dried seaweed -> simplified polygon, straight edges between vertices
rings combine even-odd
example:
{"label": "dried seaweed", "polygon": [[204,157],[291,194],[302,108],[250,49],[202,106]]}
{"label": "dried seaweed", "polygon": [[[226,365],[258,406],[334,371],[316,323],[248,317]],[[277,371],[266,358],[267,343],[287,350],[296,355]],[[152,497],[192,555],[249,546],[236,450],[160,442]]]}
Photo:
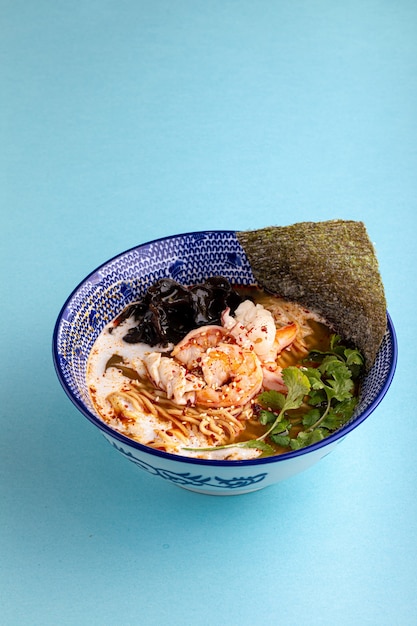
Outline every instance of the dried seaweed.
{"label": "dried seaweed", "polygon": [[322,315],[339,334],[362,351],[368,370],[373,363],[386,330],[386,300],[375,251],[363,223],[359,221],[332,220],[321,222],[304,222],[282,227],[274,226],[256,230],[238,232],[237,236],[248,258],[257,282],[266,289],[291,301],[295,301]]}

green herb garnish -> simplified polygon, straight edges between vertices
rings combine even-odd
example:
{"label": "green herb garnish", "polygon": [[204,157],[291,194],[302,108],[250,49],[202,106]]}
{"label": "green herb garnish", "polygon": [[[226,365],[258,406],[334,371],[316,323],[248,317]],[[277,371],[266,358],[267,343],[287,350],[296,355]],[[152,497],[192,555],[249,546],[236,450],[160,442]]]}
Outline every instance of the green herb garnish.
{"label": "green herb garnish", "polygon": [[[267,421],[272,421],[272,424],[266,432],[256,440],[264,440],[269,436],[273,436],[287,431],[289,425],[287,422],[283,423],[283,419],[287,411],[297,409],[302,405],[305,396],[309,393],[311,386],[310,381],[302,370],[294,366],[283,369],[282,374],[283,380],[288,390],[287,396],[277,391],[266,391],[258,396],[257,401],[259,405],[275,416],[275,419],[271,418]],[[260,421],[262,422],[262,416]]]}
{"label": "green herb garnish", "polygon": [[349,421],[352,416],[357,403],[357,381],[363,368],[364,360],[362,355],[358,350],[349,348],[343,345],[338,335],[332,335],[328,352],[315,350],[311,352],[301,367],[291,366],[283,369],[282,376],[287,390],[286,394],[273,390],[262,392],[255,401],[259,408],[258,421],[268,429],[256,439],[218,446],[203,448],[184,448],[188,450],[210,451],[235,447],[246,448],[256,448],[262,451],[262,455],[270,455],[276,452],[274,445],[294,451],[320,441]]}

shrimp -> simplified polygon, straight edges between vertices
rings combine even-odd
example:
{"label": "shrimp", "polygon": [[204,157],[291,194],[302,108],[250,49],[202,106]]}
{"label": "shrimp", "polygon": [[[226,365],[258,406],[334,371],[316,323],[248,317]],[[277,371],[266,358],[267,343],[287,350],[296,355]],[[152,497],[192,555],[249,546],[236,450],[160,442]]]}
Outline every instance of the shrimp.
{"label": "shrimp", "polygon": [[[267,390],[276,390],[286,394],[287,389],[282,377],[282,368],[278,365],[276,360],[262,362],[263,378],[263,387]],[[274,345],[276,349],[276,357],[286,348],[293,343],[298,333],[298,325],[294,322],[276,330]]]}
{"label": "shrimp", "polygon": [[197,376],[188,371],[185,367],[170,357],[163,356],[158,352],[152,352],[145,355],[143,359],[149,378],[156,387],[166,392],[168,398],[173,399],[175,403],[179,405],[194,404],[195,400],[195,391],[204,386],[204,382]]}
{"label": "shrimp", "polygon": [[208,325],[192,330],[178,343],[174,347],[170,355],[175,358],[183,364],[190,370],[197,368],[200,364],[202,357],[210,347],[216,346],[227,334],[227,330],[221,326],[213,325]]}
{"label": "shrimp", "polygon": [[242,348],[236,344],[221,342],[215,347],[208,349],[202,357],[200,366],[205,383],[205,386],[195,392],[196,404],[206,407],[223,407],[242,406],[248,403],[262,388],[263,378],[261,363],[254,352]]}
{"label": "shrimp", "polygon": [[267,390],[276,390],[286,394],[287,388],[283,380],[282,375],[282,368],[274,363],[274,367],[262,366],[263,376],[263,387]]}
{"label": "shrimp", "polygon": [[207,326],[190,331],[173,349],[170,356],[163,356],[158,352],[151,352],[144,356],[143,360],[149,378],[156,387],[166,392],[168,398],[172,399],[179,405],[198,405],[208,408],[220,408],[244,406],[248,402],[261,390],[263,377],[262,367],[258,357],[252,350],[247,350],[234,343],[228,343],[227,331],[223,327]]}
{"label": "shrimp", "polygon": [[[193,400],[200,406],[217,408],[221,407],[242,406],[255,396],[261,388],[263,375],[260,361],[254,352],[237,345],[232,338],[228,337],[225,327],[212,325],[203,327],[190,331],[173,349],[171,353],[172,361],[180,367],[185,367],[189,376],[196,376],[202,384],[198,385],[192,378],[193,392]],[[172,372],[171,376],[177,375]]]}
{"label": "shrimp", "polygon": [[254,304],[251,300],[246,300],[237,307],[234,318],[230,314],[230,309],[228,308],[222,313],[222,321],[223,325],[227,330],[228,334],[234,338],[238,344],[247,349],[252,349],[263,363],[271,364],[275,362],[278,355],[295,340],[298,333],[298,325],[294,322],[277,329],[274,318],[271,312],[260,304]]}
{"label": "shrimp", "polygon": [[299,329],[297,322],[292,322],[284,326],[277,329],[275,337],[275,343],[277,350],[277,355],[279,355],[283,350],[291,345],[295,340],[297,336]]}
{"label": "shrimp", "polygon": [[262,305],[246,300],[235,310],[235,317],[230,316],[230,309],[226,309],[222,315],[222,322],[229,335],[233,337],[238,344],[254,351],[261,361],[263,376],[263,387],[269,390],[274,389],[285,393],[286,387],[282,378],[282,368],[277,365],[277,357],[282,351],[293,343],[299,332],[298,324],[293,322],[276,329],[275,319],[271,312]]}

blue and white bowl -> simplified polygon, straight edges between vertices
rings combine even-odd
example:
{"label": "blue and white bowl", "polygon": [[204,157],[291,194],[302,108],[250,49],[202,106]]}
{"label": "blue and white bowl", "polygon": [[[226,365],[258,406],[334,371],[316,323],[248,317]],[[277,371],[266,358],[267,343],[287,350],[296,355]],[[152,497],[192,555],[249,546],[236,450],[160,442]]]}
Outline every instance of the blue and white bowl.
{"label": "blue and white bowl", "polygon": [[96,427],[119,453],[150,474],[192,491],[216,495],[230,495],[247,493],[269,486],[308,468],[325,456],[376,409],[390,386],[396,366],[397,346],[394,327],[388,313],[386,333],[374,365],[363,383],[359,402],[355,414],[348,424],[324,440],[303,449],[267,458],[238,461],[223,461],[189,458],[162,452],[136,442],[110,428],[96,413],[89,396],[86,380],[86,366],[90,351],[98,335],[105,325],[131,302],[142,297],[149,286],[162,277],[170,277],[184,284],[200,282],[211,276],[222,275],[236,284],[251,284],[255,282],[249,263],[234,231],[207,231],[177,235],[145,243],[120,254],[102,265],[83,280],[66,301],[57,319],[53,337],[53,358],[58,377],[69,398],[84,416]]}

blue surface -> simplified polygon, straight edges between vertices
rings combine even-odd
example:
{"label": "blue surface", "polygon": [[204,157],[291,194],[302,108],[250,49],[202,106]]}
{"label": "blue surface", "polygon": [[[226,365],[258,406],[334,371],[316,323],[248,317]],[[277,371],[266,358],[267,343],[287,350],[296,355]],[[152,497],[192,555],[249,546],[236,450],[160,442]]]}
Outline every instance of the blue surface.
{"label": "blue surface", "polygon": [[[0,623],[4,625],[236,625],[416,625],[417,481],[415,400],[417,148],[417,5],[410,1],[303,2],[299,1],[140,1],[28,2],[3,0],[0,20],[1,140],[1,332],[0,541]],[[363,219],[376,246],[389,307],[398,336],[399,362],[393,385],[377,411],[316,467],[277,486],[247,496],[216,498],[189,493],[141,472],[118,455],[69,402],[56,379],[51,358],[51,336],[57,313],[70,292],[86,274],[113,255],[150,239],[192,230],[250,228],[332,218]]]}

